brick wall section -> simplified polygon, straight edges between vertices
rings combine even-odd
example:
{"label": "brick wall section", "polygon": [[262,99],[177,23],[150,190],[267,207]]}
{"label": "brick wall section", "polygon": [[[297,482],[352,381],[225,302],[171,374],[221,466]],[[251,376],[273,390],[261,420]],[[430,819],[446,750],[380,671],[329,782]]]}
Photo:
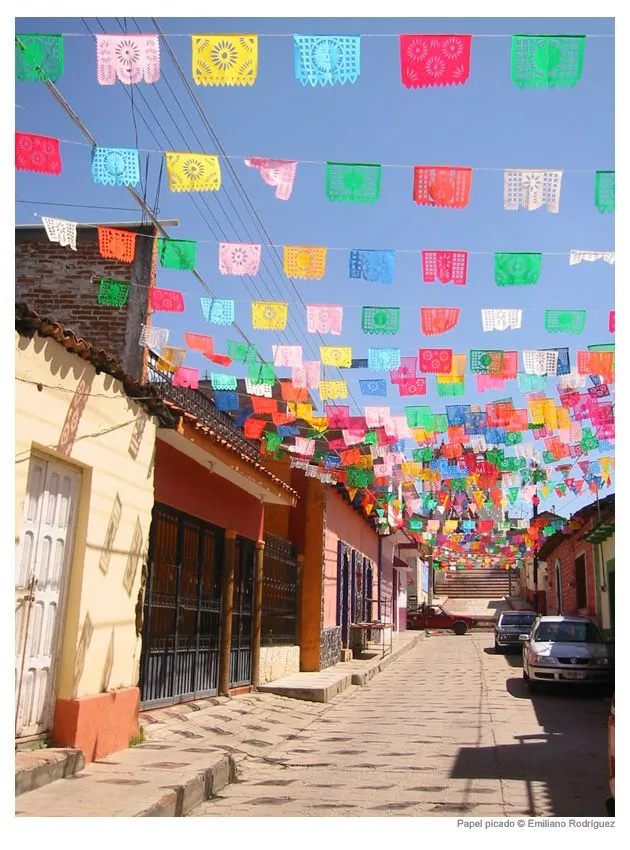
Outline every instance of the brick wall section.
{"label": "brick wall section", "polygon": [[[138,379],[142,376],[143,350],[138,343],[140,325],[147,320],[149,286],[154,285],[155,279],[154,248],[157,244],[154,239],[137,237],[134,263],[130,264],[101,257],[98,247],[97,228],[77,228],[77,252],[49,241],[43,228],[17,228],[16,229],[16,301],[25,301],[30,308],[70,329],[96,346],[103,348],[116,357],[127,372]],[[97,301],[99,281],[92,278],[108,277],[132,283],[127,303],[122,309],[100,305]],[[128,228],[142,234],[154,236],[156,232],[153,225]]]}
{"label": "brick wall section", "polygon": [[[580,612],[596,617],[596,590],[593,545],[581,539],[588,529],[582,529],[560,543],[547,558],[547,613],[551,615],[560,613],[565,614],[574,614],[578,612],[576,598],[575,560],[581,555],[585,554],[585,562],[587,607]],[[556,560],[561,562],[562,590],[562,612],[558,608],[558,596],[556,578]]]}

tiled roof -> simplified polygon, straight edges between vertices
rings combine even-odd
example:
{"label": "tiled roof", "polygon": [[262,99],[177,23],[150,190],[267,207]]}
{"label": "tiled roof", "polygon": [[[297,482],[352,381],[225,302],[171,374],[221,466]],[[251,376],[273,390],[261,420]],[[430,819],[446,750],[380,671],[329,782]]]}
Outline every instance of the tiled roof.
{"label": "tiled roof", "polygon": [[209,426],[184,407],[162,397],[156,388],[148,384],[140,384],[123,370],[116,359],[102,349],[98,349],[89,342],[76,336],[73,331],[50,319],[42,317],[23,303],[16,304],[16,329],[21,335],[32,336],[36,331],[40,336],[53,338],[67,350],[92,363],[99,372],[104,372],[121,381],[126,394],[142,403],[152,414],[158,416],[166,426],[173,427],[179,417],[199,431],[271,480],[276,485],[297,499],[298,495],[294,489],[272,473],[249,453],[244,452],[227,437]]}
{"label": "tiled roof", "polygon": [[20,335],[31,337],[36,332],[39,336],[52,338],[70,352],[76,354],[93,365],[98,372],[105,372],[121,382],[126,395],[140,402],[152,414],[158,417],[167,425],[174,425],[174,418],[156,391],[150,386],[141,384],[124,371],[116,359],[104,350],[97,348],[88,341],[79,337],[70,329],[62,327],[59,323],[41,316],[29,308],[25,302],[15,304],[15,327]]}

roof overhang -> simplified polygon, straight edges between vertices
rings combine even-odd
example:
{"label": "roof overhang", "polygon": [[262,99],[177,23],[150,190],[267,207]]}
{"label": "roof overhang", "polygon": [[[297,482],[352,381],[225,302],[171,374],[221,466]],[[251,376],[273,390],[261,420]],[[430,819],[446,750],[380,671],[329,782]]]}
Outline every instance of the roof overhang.
{"label": "roof overhang", "polygon": [[158,428],[157,438],[198,463],[208,472],[224,478],[242,490],[257,498],[264,503],[291,506],[296,504],[295,496],[289,490],[272,480],[266,475],[238,458],[231,452],[212,442],[210,438],[195,431],[191,426],[181,425],[179,429]]}

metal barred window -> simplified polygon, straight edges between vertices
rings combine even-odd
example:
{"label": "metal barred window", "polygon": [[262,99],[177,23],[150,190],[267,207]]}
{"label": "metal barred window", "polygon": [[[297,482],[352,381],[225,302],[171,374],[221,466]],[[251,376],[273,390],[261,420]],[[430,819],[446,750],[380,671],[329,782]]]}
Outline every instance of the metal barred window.
{"label": "metal barred window", "polygon": [[261,641],[263,646],[284,645],[294,645],[297,641],[298,579],[298,567],[295,548],[290,542],[271,534],[266,533],[264,538],[265,542],[264,557],[262,607],[262,632]]}

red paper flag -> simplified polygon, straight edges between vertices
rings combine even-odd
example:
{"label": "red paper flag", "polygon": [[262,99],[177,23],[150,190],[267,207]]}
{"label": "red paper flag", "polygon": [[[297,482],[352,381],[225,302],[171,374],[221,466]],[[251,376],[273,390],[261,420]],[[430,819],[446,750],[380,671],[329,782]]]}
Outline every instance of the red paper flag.
{"label": "red paper flag", "polygon": [[422,166],[414,166],[414,187],[413,198],[418,205],[441,206],[455,208],[463,208],[468,205],[470,193],[472,174],[472,168]]}
{"label": "red paper flag", "polygon": [[421,372],[437,374],[450,374],[452,366],[452,349],[419,349],[419,368]]}
{"label": "red paper flag", "polygon": [[252,407],[255,414],[268,414],[277,412],[277,400],[272,398],[267,398],[259,396],[251,396]]}
{"label": "red paper flag", "polygon": [[267,424],[267,421],[249,417],[244,424],[244,435],[249,438],[255,439],[259,439]]}
{"label": "red paper flag", "polygon": [[470,67],[471,35],[426,35],[400,35],[401,72],[403,85],[408,88],[464,84],[468,80]]}
{"label": "red paper flag", "polygon": [[31,171],[56,175],[61,173],[62,167],[58,139],[34,134],[15,132],[15,165],[18,170]]}
{"label": "red paper flag", "polygon": [[609,312],[609,331],[612,333],[616,332],[615,331],[615,310],[613,310]]}
{"label": "red paper flag", "polygon": [[149,291],[150,303],[151,309],[155,311],[180,312],[184,312],[184,302],[182,294],[177,291],[163,289],[151,288]]}
{"label": "red paper flag", "polygon": [[435,335],[444,333],[454,328],[457,324],[460,313],[460,308],[421,308],[421,322],[422,332],[427,335]]}

